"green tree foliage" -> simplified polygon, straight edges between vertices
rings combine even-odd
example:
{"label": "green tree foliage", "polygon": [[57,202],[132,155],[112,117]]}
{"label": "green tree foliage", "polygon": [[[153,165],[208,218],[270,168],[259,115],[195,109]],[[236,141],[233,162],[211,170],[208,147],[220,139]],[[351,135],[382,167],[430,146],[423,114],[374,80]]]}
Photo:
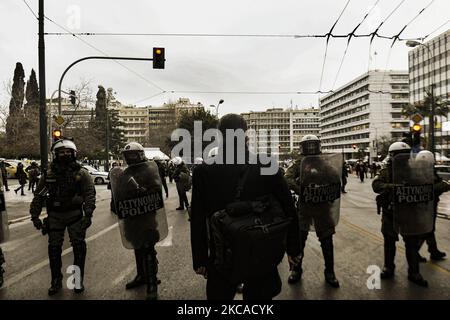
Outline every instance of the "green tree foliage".
{"label": "green tree foliage", "polygon": [[[192,112],[186,111],[182,111],[180,115],[179,119],[177,123],[177,127],[188,130],[192,137],[194,137],[194,121],[201,121],[202,125],[202,136],[205,131],[212,128],[217,128],[218,121],[217,117],[213,115],[208,111],[199,108]],[[191,139],[191,154],[193,159],[195,157],[194,152],[194,139]],[[202,144],[202,152],[211,142],[205,140]],[[178,143],[176,142],[170,141],[172,147]]]}

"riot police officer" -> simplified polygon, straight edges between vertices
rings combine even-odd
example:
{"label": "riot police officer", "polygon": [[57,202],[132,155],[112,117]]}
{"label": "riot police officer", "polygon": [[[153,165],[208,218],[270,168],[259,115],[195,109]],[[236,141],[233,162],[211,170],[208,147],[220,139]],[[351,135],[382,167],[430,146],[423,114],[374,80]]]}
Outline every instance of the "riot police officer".
{"label": "riot police officer", "polygon": [[[310,180],[310,176],[316,174],[323,184],[333,183],[339,189],[334,191],[335,194],[334,199],[339,199],[341,189],[340,180],[342,164],[342,155],[338,160],[336,170],[334,170],[320,157],[321,153],[320,139],[314,135],[305,135],[302,139],[300,143],[301,154],[299,159],[288,169],[285,175],[289,188],[299,195],[299,204],[297,210],[299,216],[301,259],[296,263],[290,263],[290,267],[291,271],[287,282],[292,284],[298,282],[301,278],[303,272],[302,267],[303,253],[310,228],[313,224],[320,241],[325,263],[325,269],[324,273],[326,282],[333,287],[338,288],[339,284],[334,271],[334,256],[333,241],[332,237],[335,232],[335,226],[337,222],[331,215],[339,214],[339,204],[332,209],[327,203],[309,204],[302,206],[300,203],[302,198],[301,193],[301,176],[304,175],[303,181],[307,184],[306,180]],[[313,212],[320,210],[324,212],[319,216],[315,216]],[[335,195],[337,190],[339,195]],[[315,184],[319,184],[316,180]]]}
{"label": "riot police officer", "polygon": [[[446,253],[439,250],[437,244],[435,233],[435,228],[439,198],[442,194],[450,190],[450,184],[437,175],[436,170],[434,170],[434,196],[433,219],[433,227],[432,231],[426,234],[419,245],[419,250],[425,240],[426,241],[430,255],[430,259],[437,261],[444,259]],[[433,153],[427,150],[423,150],[418,153],[416,157],[417,160],[424,160],[430,162],[434,164],[434,157]],[[423,259],[427,259],[419,256],[419,260]]]}
{"label": "riot police officer", "polygon": [[[30,206],[31,219],[36,229],[43,230],[43,234],[48,233],[48,251],[51,273],[51,286],[48,291],[48,295],[55,295],[62,287],[62,275],[61,271],[62,263],[61,257],[65,231],[67,228],[74,255],[74,265],[78,266],[81,278],[79,285],[75,285],[74,292],[79,293],[84,291],[83,279],[86,254],[87,249],[85,239],[87,228],[92,224],[92,216],[95,209],[96,191],[91,177],[88,171],[81,166],[76,160],[77,154],[77,148],[73,141],[66,139],[62,139],[55,142],[51,148],[54,158],[49,169],[42,176],[39,182],[33,199]],[[48,218],[44,219],[44,224],[39,218],[44,202],[46,203]]]}
{"label": "riot police officer", "polygon": [[165,192],[166,198],[168,198],[168,188],[166,180],[167,172],[167,168],[161,157],[157,156],[156,155],[153,159],[156,163],[158,167],[159,173],[163,187]]}
{"label": "riot police officer", "polygon": [[[159,282],[157,278],[158,266],[155,247],[156,242],[166,237],[168,230],[162,197],[162,185],[158,167],[155,162],[146,158],[143,147],[139,143],[131,142],[124,147],[122,154],[127,165],[127,169],[116,168],[111,171],[111,185],[116,207],[123,244],[126,248],[134,250],[137,272],[136,277],[130,282],[126,284],[126,290],[147,284],[147,300],[157,300],[157,286]],[[139,205],[142,201],[146,206]],[[128,201],[137,199],[139,201]]]}
{"label": "riot police officer", "polygon": [[[386,167],[380,171],[379,175],[373,180],[372,185],[373,191],[379,194],[377,197],[377,204],[382,210],[382,232],[384,239],[384,267],[381,274],[381,279],[388,279],[394,277],[395,263],[396,243],[399,239],[396,224],[400,223],[419,224],[419,222],[414,220],[414,216],[410,210],[405,215],[408,219],[401,219],[395,216],[395,206],[400,207],[395,201],[394,190],[396,186],[394,177],[396,173],[394,169],[398,167],[406,179],[405,181],[414,174],[410,169],[410,155],[411,149],[409,145],[403,142],[395,142],[389,146],[389,160]],[[405,243],[406,255],[408,266],[408,279],[412,282],[420,286],[427,287],[428,283],[422,276],[419,271],[419,258],[418,251],[420,243],[421,235],[417,235],[400,231]],[[395,164],[394,161],[400,161]],[[420,174],[420,172],[415,173]]]}

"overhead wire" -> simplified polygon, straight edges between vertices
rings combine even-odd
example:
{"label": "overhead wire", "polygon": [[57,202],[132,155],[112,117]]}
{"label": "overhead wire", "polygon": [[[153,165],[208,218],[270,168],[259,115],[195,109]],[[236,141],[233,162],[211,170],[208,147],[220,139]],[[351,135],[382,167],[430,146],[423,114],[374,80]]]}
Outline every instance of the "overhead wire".
{"label": "overhead wire", "polygon": [[374,4],[364,16],[363,18],[352,31],[349,35],[345,50],[340,63],[337,74],[333,83],[332,89],[334,89],[343,64],[345,58],[349,47],[350,42],[353,36],[355,36],[355,33],[357,30],[361,25],[367,18],[375,7],[376,7],[380,0],[377,0]]}
{"label": "overhead wire", "polygon": [[[112,60],[116,63],[135,75],[149,84],[158,89],[162,92],[166,91],[165,90],[156,84],[135,71],[124,64],[116,60]],[[73,36],[87,45],[93,49],[107,57],[109,57],[109,55],[105,52],[103,50],[99,49],[90,43],[83,39],[72,33]],[[47,16],[44,16],[45,18],[46,19],[67,32],[71,32],[64,27],[59,24]]]}
{"label": "overhead wire", "polygon": [[26,0],[23,0],[24,4],[28,7],[29,10],[38,21],[38,17],[34,11],[27,2]]}
{"label": "overhead wire", "polygon": [[325,51],[323,60],[321,73],[319,85],[319,91],[321,90],[323,78],[324,71],[327,55],[329,43],[329,40],[332,34],[333,30],[342,16],[347,7],[351,0],[348,0],[340,14],[337,19],[332,26],[327,34],[326,41]]}

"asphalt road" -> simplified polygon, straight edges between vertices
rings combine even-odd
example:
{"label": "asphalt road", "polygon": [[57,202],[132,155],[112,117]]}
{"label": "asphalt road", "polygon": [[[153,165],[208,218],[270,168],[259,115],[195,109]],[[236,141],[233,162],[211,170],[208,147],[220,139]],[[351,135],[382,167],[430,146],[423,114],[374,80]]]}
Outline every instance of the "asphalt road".
{"label": "asphalt road", "polygon": [[[397,243],[396,276],[391,280],[382,280],[380,289],[368,289],[367,282],[370,276],[367,268],[383,268],[383,243],[380,228],[380,217],[376,214],[375,195],[371,190],[370,179],[362,183],[352,174],[347,185],[347,193],[342,196],[340,221],[335,234],[335,270],[342,287],[338,289],[330,288],[324,283],[322,254],[319,242],[314,234],[310,233],[305,251],[303,280],[294,286],[287,283],[288,267],[286,259],[279,267],[283,282],[282,293],[275,299],[450,299],[450,259],[438,262],[421,263],[421,272],[429,282],[429,288],[424,289],[408,282],[406,261],[403,241]],[[25,196],[16,195],[11,190],[6,196],[11,235],[10,241],[2,245],[7,260],[4,286],[0,291],[0,299],[145,299],[145,288],[126,291],[125,284],[135,276],[135,265],[133,252],[122,246],[116,219],[109,211],[110,191],[104,186],[97,186],[97,204],[92,227],[87,231],[88,254],[86,264],[85,293],[77,295],[67,288],[53,297],[46,296],[50,278],[47,254],[47,239],[34,229],[28,215],[30,192]],[[169,227],[169,237],[157,247],[159,264],[158,277],[163,281],[159,287],[159,298],[164,300],[205,299],[206,280],[192,272],[189,223],[186,211],[176,211],[178,200],[174,184],[169,184],[170,195],[166,202]],[[438,219],[436,233],[440,249],[450,254],[450,220]],[[67,234],[63,250],[63,273],[72,262],[73,256]],[[439,211],[445,214],[450,214],[450,194],[442,196]],[[421,251],[422,255],[428,257],[425,246]],[[242,299],[238,293],[235,299]],[[9,184],[14,187],[14,179]]]}

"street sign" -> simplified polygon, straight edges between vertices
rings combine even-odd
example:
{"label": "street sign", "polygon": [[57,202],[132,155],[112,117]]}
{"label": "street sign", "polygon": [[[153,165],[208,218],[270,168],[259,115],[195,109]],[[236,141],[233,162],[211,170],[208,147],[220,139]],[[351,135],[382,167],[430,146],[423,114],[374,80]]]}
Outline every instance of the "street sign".
{"label": "street sign", "polygon": [[62,116],[59,115],[54,117],[54,121],[59,125],[62,125],[63,124],[65,120]]}
{"label": "street sign", "polygon": [[423,116],[417,113],[415,114],[411,117],[411,119],[414,123],[418,123],[422,121],[423,120]]}

